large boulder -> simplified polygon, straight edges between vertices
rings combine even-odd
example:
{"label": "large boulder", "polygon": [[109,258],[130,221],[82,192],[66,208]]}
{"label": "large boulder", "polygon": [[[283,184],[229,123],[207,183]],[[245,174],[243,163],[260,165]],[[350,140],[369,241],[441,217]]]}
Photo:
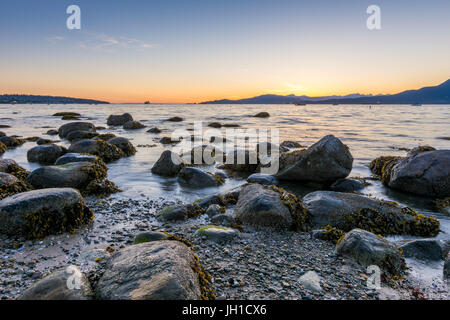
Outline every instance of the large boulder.
{"label": "large boulder", "polygon": [[11,174],[22,180],[26,179],[26,178],[29,174],[30,173],[23,168],[18,165],[15,160],[9,159],[0,159],[0,172],[7,173]]}
{"label": "large boulder", "polygon": [[93,213],[85,204],[83,199],[77,190],[69,188],[54,188],[50,189],[35,190],[17,194],[0,201],[0,233],[12,236],[22,236],[28,239],[41,239],[49,235],[56,234],[63,232],[72,232],[77,228],[93,219]]}
{"label": "large boulder", "polygon": [[194,271],[195,259],[191,250],[181,242],[164,240],[150,242],[129,246],[117,252],[106,265],[105,270],[97,285],[97,295],[99,299],[110,300],[197,300],[201,298],[201,292],[198,274]]}
{"label": "large boulder", "polygon": [[157,162],[152,166],[151,173],[163,176],[176,176],[180,171],[183,167],[183,162],[181,158],[175,153],[169,150],[165,150],[161,155]]}
{"label": "large boulder", "polygon": [[2,172],[0,172],[0,199],[2,199],[10,196],[14,194],[22,192],[29,191],[30,189],[27,184],[20,180],[16,177],[14,175]]}
{"label": "large boulder", "polygon": [[73,122],[62,125],[58,130],[59,136],[62,138],[66,138],[69,134],[70,133],[74,131],[83,131],[94,132],[96,131],[95,127],[92,123],[86,122]]}
{"label": "large boulder", "polygon": [[59,146],[54,144],[50,144],[46,145],[39,145],[28,150],[27,155],[27,160],[30,162],[35,162],[41,164],[54,164],[57,159],[66,153],[66,150]]}
{"label": "large boulder", "polygon": [[19,300],[89,300],[93,298],[93,294],[88,280],[76,266],[71,266],[53,272],[39,281],[23,292],[23,293],[19,298]]}
{"label": "large boulder", "polygon": [[183,167],[178,174],[178,183],[194,188],[198,188],[215,187],[224,183],[223,178],[214,175],[210,173],[205,172],[197,168],[187,167]]}
{"label": "large boulder", "polygon": [[106,166],[103,162],[98,161],[94,162],[78,162],[63,164],[65,165],[46,166],[35,169],[27,178],[27,182],[37,189],[54,188],[63,188],[67,187],[82,190],[86,188],[92,181],[105,179],[107,175],[107,170]]}
{"label": "large boulder", "polygon": [[107,124],[111,126],[120,126],[125,124],[125,123],[129,121],[133,121],[133,119],[132,115],[128,113],[125,113],[121,115],[110,115],[107,120]]}
{"label": "large boulder", "polygon": [[[276,175],[279,179],[286,180],[304,181],[315,182],[323,184],[330,184],[339,179],[347,177],[352,170],[353,158],[347,146],[343,144],[340,140],[332,135],[326,136],[303,152],[298,154],[299,158],[292,164],[286,166]],[[280,163],[282,167],[284,166]]]}
{"label": "large boulder", "polygon": [[423,152],[414,156],[405,158],[391,168],[389,178],[384,181],[389,187],[411,193],[423,196],[437,198],[444,198],[450,196],[450,150],[439,150],[435,151]]}
{"label": "large boulder", "polygon": [[126,138],[122,137],[115,137],[113,138],[108,140],[107,142],[113,145],[114,145],[123,151],[126,156],[131,156],[135,154],[136,152],[136,150],[132,143]]}
{"label": "large boulder", "polygon": [[281,189],[274,187],[268,187],[258,184],[250,184],[243,187],[240,192],[238,201],[236,205],[234,213],[239,220],[244,224],[259,227],[267,227],[287,229],[306,230],[307,228],[308,218],[303,212],[300,201],[293,195]]}
{"label": "large boulder", "polygon": [[382,270],[383,270],[385,275],[390,276],[400,275],[406,267],[406,264],[401,252],[396,246],[384,238],[364,230],[358,229],[354,229],[348,233],[338,242],[336,250],[339,255],[349,258],[364,266],[376,265]]}
{"label": "large boulder", "polygon": [[80,140],[71,144],[68,151],[72,153],[85,153],[94,155],[98,156],[107,163],[117,160],[125,156],[124,152],[120,148],[105,141],[101,140]]}
{"label": "large boulder", "polygon": [[312,224],[316,227],[324,227],[329,225],[347,232],[355,228],[363,229],[377,234],[392,235],[405,234],[419,236],[436,236],[439,232],[440,224],[438,220],[434,218],[424,216],[407,207],[400,207],[397,203],[384,201],[356,194],[327,191],[317,191],[307,194],[303,199],[303,205],[311,217]]}
{"label": "large boulder", "polygon": [[67,153],[55,160],[55,166],[62,165],[69,163],[80,162],[95,162],[99,160],[100,159],[96,156],[87,154],[71,153]]}

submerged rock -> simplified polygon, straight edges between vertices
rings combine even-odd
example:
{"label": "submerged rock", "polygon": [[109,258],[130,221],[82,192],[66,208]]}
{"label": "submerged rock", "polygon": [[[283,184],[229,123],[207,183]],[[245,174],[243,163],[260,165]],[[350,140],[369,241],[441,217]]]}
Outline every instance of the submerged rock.
{"label": "submerged rock", "polygon": [[129,130],[133,130],[145,128],[146,126],[138,121],[127,121],[123,126],[124,129]]}
{"label": "submerged rock", "polygon": [[376,265],[388,276],[401,275],[406,268],[406,264],[401,252],[396,246],[384,238],[364,230],[358,229],[354,229],[345,235],[337,244],[337,254],[347,257],[355,261],[364,266]]}
{"label": "submerged rock", "polygon": [[85,153],[94,155],[98,156],[107,163],[117,160],[125,156],[125,154],[120,148],[105,141],[101,140],[81,140],[71,144],[68,151],[72,153]]}
{"label": "submerged rock", "polygon": [[439,232],[440,224],[438,220],[434,218],[424,216],[407,207],[401,207],[396,203],[383,201],[356,194],[327,191],[317,191],[306,195],[303,199],[303,205],[309,214],[313,225],[317,227],[325,227],[329,225],[347,232],[355,228],[363,229],[377,234],[388,235],[396,235],[405,234],[419,236],[436,236]]}
{"label": "submerged rock", "polygon": [[71,132],[76,131],[83,131],[94,132],[96,131],[95,127],[92,123],[86,122],[72,122],[61,126],[58,130],[60,138],[66,138]]}
{"label": "submerged rock", "polygon": [[109,139],[108,142],[109,143],[116,146],[117,147],[122,150],[127,157],[134,155],[136,152],[136,150],[132,143],[126,138],[120,137],[114,137],[116,138]]}
{"label": "submerged rock", "polygon": [[260,112],[256,114],[252,117],[262,118],[266,118],[270,117],[270,114],[267,112]]}
{"label": "submerged rock", "polygon": [[125,123],[129,121],[133,121],[133,119],[132,115],[128,113],[125,113],[121,115],[110,115],[107,120],[107,125],[112,126],[120,126],[125,124]]}
{"label": "submerged rock", "polygon": [[[25,291],[19,298],[19,300],[89,300],[93,298],[93,293],[88,280],[76,266],[70,266],[54,272],[40,280]],[[69,288],[70,284],[74,287]]]}
{"label": "submerged rock", "polygon": [[201,290],[199,280],[199,276],[194,269],[195,262],[193,253],[187,246],[177,241],[154,241],[130,246],[118,251],[106,265],[105,270],[97,285],[97,295],[99,299],[112,300],[197,300],[201,298]]}
{"label": "submerged rock", "polygon": [[348,148],[338,139],[332,135],[328,135],[303,152],[298,154],[298,159],[292,164],[286,166],[279,162],[283,169],[275,176],[282,180],[290,180],[315,182],[325,184],[331,184],[337,180],[348,176],[352,169],[353,158]]}
{"label": "submerged rock", "polygon": [[417,240],[409,241],[399,247],[402,249],[404,257],[419,259],[417,260],[432,261],[438,261],[444,259],[443,252],[443,245],[440,240],[432,239],[419,239]]}
{"label": "submerged rock", "polygon": [[183,167],[178,174],[178,183],[194,188],[198,188],[215,187],[224,183],[223,179],[219,177],[196,168],[188,167]]}
{"label": "submerged rock", "polygon": [[355,192],[360,190],[364,188],[366,183],[362,180],[354,179],[339,179],[339,180],[332,184],[330,188],[331,190],[341,192]]}
{"label": "submerged rock", "polygon": [[28,239],[41,239],[49,235],[67,232],[72,232],[82,225],[92,221],[93,217],[93,213],[85,204],[81,195],[77,190],[69,188],[53,188],[51,189],[36,190],[20,193],[4,199],[0,201],[0,233],[12,236],[22,236]]}
{"label": "submerged rock", "polygon": [[161,155],[157,162],[152,166],[151,173],[163,176],[176,176],[180,171],[183,167],[183,163],[181,158],[175,153],[169,150],[165,150]]}
{"label": "submerged rock", "polygon": [[234,214],[243,224],[255,226],[287,229],[302,230],[306,231],[308,228],[308,217],[303,213],[303,209],[301,203],[298,198],[282,189],[274,187],[268,187],[257,184],[250,184],[243,187],[240,192],[238,201],[235,208]]}
{"label": "submerged rock", "polygon": [[28,150],[27,155],[27,160],[30,162],[35,162],[41,164],[54,164],[57,159],[66,153],[66,150],[59,146],[52,144],[47,145],[40,145]]}
{"label": "submerged rock", "polygon": [[166,120],[166,121],[173,122],[182,122],[184,119],[180,117],[176,116],[174,117],[172,117]]}
{"label": "submerged rock", "polygon": [[97,132],[90,131],[74,130],[76,131],[71,131],[71,132],[67,134],[66,139],[70,141],[80,140],[85,139],[90,139],[95,137],[99,135]]}
{"label": "submerged rock", "polygon": [[55,160],[55,166],[62,165],[69,163],[82,162],[95,162],[99,160],[100,159],[96,156],[87,154],[71,153],[67,153]]}

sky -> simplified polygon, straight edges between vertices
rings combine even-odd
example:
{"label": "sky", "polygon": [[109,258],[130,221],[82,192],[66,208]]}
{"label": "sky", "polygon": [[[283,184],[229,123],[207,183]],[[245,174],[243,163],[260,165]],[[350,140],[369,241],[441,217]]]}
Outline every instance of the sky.
{"label": "sky", "polygon": [[[150,101],[154,103],[192,103],[225,98],[232,99],[246,98],[262,94],[303,95],[315,96],[358,93],[387,94],[439,84],[450,78],[450,0],[419,1],[415,0],[338,0],[334,1],[270,0],[69,0],[1,0],[0,5],[0,93],[18,93],[65,96],[97,99],[117,103]],[[65,24],[69,15],[65,12],[69,5],[78,5],[81,10],[81,30],[69,30]],[[381,30],[367,29],[367,7],[374,4],[381,9]]]}

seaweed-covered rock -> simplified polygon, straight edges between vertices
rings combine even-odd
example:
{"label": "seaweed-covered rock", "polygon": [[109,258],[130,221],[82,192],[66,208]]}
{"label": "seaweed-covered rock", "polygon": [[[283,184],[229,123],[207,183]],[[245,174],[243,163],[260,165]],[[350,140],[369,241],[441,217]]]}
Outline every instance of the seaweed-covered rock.
{"label": "seaweed-covered rock", "polygon": [[26,178],[29,174],[30,173],[23,168],[18,165],[14,160],[10,159],[0,159],[0,172],[8,173],[13,175],[22,180],[26,179]]}
{"label": "seaweed-covered rock", "polygon": [[339,179],[346,178],[352,170],[353,158],[347,146],[343,144],[340,140],[332,135],[328,135],[323,138],[305,151],[299,154],[299,159],[294,163],[283,167],[276,176],[282,180],[290,180],[316,182],[323,184],[331,184]]}
{"label": "seaweed-covered rock", "polygon": [[305,213],[301,204],[297,197],[282,189],[273,186],[269,187],[258,184],[250,184],[243,187],[240,192],[238,201],[236,205],[234,213],[239,220],[244,224],[262,227],[269,227],[287,229],[301,230],[306,231],[308,228],[308,217]]}
{"label": "seaweed-covered rock", "polygon": [[133,121],[133,119],[132,115],[128,113],[125,113],[121,115],[110,115],[107,120],[107,125],[112,126],[120,126],[125,124],[125,123],[129,121]]}
{"label": "seaweed-covered rock", "polygon": [[40,145],[32,148],[27,151],[27,160],[30,162],[35,162],[41,164],[54,164],[57,159],[61,156],[66,153],[66,150],[59,146],[54,144],[50,144],[48,145]]}
{"label": "seaweed-covered rock", "polygon": [[405,257],[412,258],[425,261],[438,261],[444,259],[443,252],[443,245],[441,240],[433,239],[418,239],[416,240],[408,241],[407,243],[400,245],[400,249],[401,248]]}
{"label": "seaweed-covered rock", "polygon": [[407,157],[415,156],[416,155],[425,152],[431,151],[435,151],[436,149],[434,147],[430,146],[417,146],[419,147],[415,147],[412,149],[407,153]]}
{"label": "seaweed-covered rock", "polygon": [[277,185],[278,183],[278,179],[275,177],[271,175],[265,174],[256,173],[251,175],[247,178],[247,182],[252,183],[258,183],[264,185]]}
{"label": "seaweed-covered rock", "polygon": [[4,143],[0,142],[0,155],[2,155],[7,151],[7,147]]}
{"label": "seaweed-covered rock", "polygon": [[85,139],[90,139],[95,137],[99,135],[97,132],[90,131],[74,130],[76,131],[71,131],[71,132],[67,134],[66,139],[70,141],[80,140]]}
{"label": "seaweed-covered rock", "polygon": [[25,140],[23,139],[18,138],[10,136],[2,136],[4,137],[0,137],[0,143],[2,143],[8,148],[14,148],[20,146],[25,143]]}
{"label": "seaweed-covered rock", "polygon": [[120,148],[105,141],[101,140],[80,140],[71,144],[68,151],[72,153],[85,153],[94,155],[98,156],[107,163],[117,160],[125,156],[124,152]]}
{"label": "seaweed-covered rock", "polygon": [[199,188],[214,187],[223,184],[223,179],[210,173],[204,172],[200,169],[189,167],[183,167],[178,174],[178,183],[194,188]]}
{"label": "seaweed-covered rock", "polygon": [[86,122],[73,122],[62,125],[58,130],[60,138],[65,138],[73,131],[83,131],[94,132],[96,131],[95,127],[92,123]]}
{"label": "seaweed-covered rock", "polygon": [[198,229],[195,234],[200,237],[204,237],[209,240],[219,242],[223,242],[231,240],[237,237],[238,235],[238,231],[234,229],[225,227],[211,226],[206,226]]}
{"label": "seaweed-covered rock", "polygon": [[330,242],[336,244],[340,238],[345,234],[342,230],[332,227],[328,225],[328,226],[317,229],[312,231],[312,238],[314,239],[318,239]]}
{"label": "seaweed-covered rock", "polygon": [[158,219],[164,221],[181,221],[185,220],[189,218],[195,218],[205,214],[206,210],[202,208],[196,203],[193,204],[169,206],[165,208],[158,213]]}
{"label": "seaweed-covered rock", "polygon": [[122,137],[114,137],[116,138],[109,139],[108,142],[109,143],[116,146],[123,151],[126,156],[128,157],[134,155],[136,152],[136,150],[132,143],[126,138]]}
{"label": "seaweed-covered rock", "polygon": [[442,198],[450,196],[450,150],[438,150],[420,153],[414,156],[405,158],[394,165],[390,171],[389,179],[384,181],[389,187],[411,193],[423,196],[437,198]]}
{"label": "seaweed-covered rock", "polygon": [[49,235],[67,232],[72,232],[80,226],[89,222],[93,219],[93,213],[85,204],[81,195],[77,190],[69,188],[52,188],[48,189],[36,190],[20,193],[4,199],[0,201],[0,233],[12,236],[22,236],[28,239],[41,239]]}
{"label": "seaweed-covered rock", "polygon": [[0,199],[2,199],[10,196],[17,193],[24,192],[31,190],[31,188],[24,182],[13,175],[6,173],[0,172]]}
{"label": "seaweed-covered rock", "polygon": [[146,126],[138,121],[127,121],[123,126],[124,129],[129,130],[133,130],[145,128]]}
{"label": "seaweed-covered rock", "polygon": [[55,160],[55,166],[62,165],[69,163],[82,162],[95,162],[99,160],[100,159],[96,156],[87,154],[71,153],[67,153]]}
{"label": "seaweed-covered rock", "polygon": [[194,270],[195,260],[193,253],[187,246],[177,241],[154,241],[127,247],[118,251],[106,265],[106,269],[99,281],[97,287],[97,295],[99,299],[110,300],[196,300],[201,298],[201,292],[199,276]]}
{"label": "seaweed-covered rock", "polygon": [[107,174],[107,169],[105,164],[99,160],[95,162],[78,162],[63,164],[65,165],[46,166],[35,169],[27,178],[27,180],[35,189],[54,188],[63,188],[68,187],[82,190],[87,187],[89,183],[95,180],[102,180],[106,178]]}
{"label": "seaweed-covered rock", "polygon": [[149,231],[147,232],[142,232],[136,235],[134,239],[134,244],[138,244],[148,242],[157,241],[168,240],[169,238],[168,234],[163,232],[153,231]]}
{"label": "seaweed-covered rock", "polygon": [[53,142],[53,140],[49,139],[39,138],[35,141],[37,145],[41,145],[52,144]]}
{"label": "seaweed-covered rock", "polygon": [[211,195],[203,199],[199,199],[194,202],[201,208],[207,210],[211,205],[216,204],[220,206],[224,206],[225,204],[222,197],[218,195]]}
{"label": "seaweed-covered rock", "polygon": [[385,275],[389,277],[399,275],[405,270],[406,264],[401,252],[401,250],[384,238],[367,231],[359,229],[354,229],[347,234],[337,243],[337,254],[347,257],[355,261],[364,266],[377,265],[382,271],[383,269]]}
{"label": "seaweed-covered rock", "polygon": [[362,180],[356,179],[340,179],[331,185],[330,189],[334,191],[341,192],[356,192],[364,188],[366,183]]}
{"label": "seaweed-covered rock", "polygon": [[19,298],[19,300],[91,300],[93,297],[93,293],[88,280],[76,266],[70,266],[53,272],[39,281],[23,292],[23,293]]}
{"label": "seaweed-covered rock", "polygon": [[369,167],[373,173],[377,176],[381,178],[383,174],[384,170],[383,169],[386,165],[394,161],[396,162],[403,158],[396,156],[381,156],[371,161]]}
{"label": "seaweed-covered rock", "polygon": [[439,232],[440,224],[438,220],[434,218],[424,216],[407,207],[401,207],[396,203],[383,201],[356,194],[327,191],[318,191],[307,194],[303,199],[303,206],[310,215],[312,224],[317,227],[324,227],[329,225],[347,232],[355,228],[363,229],[377,234],[390,235],[394,235],[405,234],[419,236],[436,236]]}
{"label": "seaweed-covered rock", "polygon": [[181,158],[175,153],[169,150],[165,150],[161,155],[157,162],[152,166],[151,173],[163,176],[176,176],[180,171],[183,167],[183,162]]}

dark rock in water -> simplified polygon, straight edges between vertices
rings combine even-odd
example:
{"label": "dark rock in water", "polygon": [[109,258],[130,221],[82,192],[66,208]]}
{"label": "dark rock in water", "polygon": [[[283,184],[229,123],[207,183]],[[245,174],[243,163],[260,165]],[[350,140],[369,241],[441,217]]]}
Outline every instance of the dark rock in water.
{"label": "dark rock in water", "polygon": [[301,204],[297,197],[281,189],[264,186],[257,184],[251,184],[243,187],[240,192],[239,199],[236,205],[234,213],[243,224],[264,227],[269,227],[286,229],[307,230],[308,217],[303,214]]}
{"label": "dark rock in water", "polygon": [[39,138],[36,140],[36,144],[39,145],[51,144],[54,142],[50,139]]}
{"label": "dark rock in water", "polygon": [[112,133],[102,133],[104,134],[99,134],[99,135],[93,138],[93,140],[102,140],[107,141],[113,138],[116,138],[116,135]]}
{"label": "dark rock in water", "polygon": [[178,175],[178,179],[179,183],[194,188],[199,188],[214,187],[223,184],[223,180],[220,178],[196,168],[188,167],[183,167],[180,171]]}
{"label": "dark rock in water", "polygon": [[138,121],[127,121],[123,126],[124,129],[129,130],[141,129],[146,127],[146,126]]}
{"label": "dark rock in water", "polygon": [[180,171],[183,167],[183,163],[181,158],[177,154],[170,151],[171,150],[165,150],[161,155],[159,159],[153,166],[151,170],[152,173],[163,176],[176,176]]}
{"label": "dark rock in water", "polygon": [[88,184],[95,180],[101,180],[105,179],[107,175],[106,171],[107,171],[106,165],[101,162],[98,161],[94,162],[77,162],[54,166],[45,166],[34,170],[27,178],[27,182],[37,189],[52,188],[63,188],[67,187],[82,190],[88,186]]}
{"label": "dark rock in water", "polygon": [[252,183],[258,183],[264,185],[276,185],[279,183],[278,182],[277,178],[271,175],[255,173],[255,174],[250,175],[247,179],[247,182]]}
{"label": "dark rock in water", "polygon": [[365,187],[365,183],[363,181],[355,179],[339,179],[339,180],[332,184],[330,188],[331,190],[341,192],[355,192],[360,190],[364,188]]}
{"label": "dark rock in water", "polygon": [[184,119],[180,117],[175,116],[177,117],[172,117],[166,120],[166,121],[173,122],[182,122]]}
{"label": "dark rock in water", "polygon": [[58,134],[58,130],[51,129],[47,131],[46,134],[49,135],[56,135]]}
{"label": "dark rock in water", "polygon": [[54,114],[51,116],[59,117],[70,116],[77,117],[81,116],[81,114],[74,112],[59,112]]}
{"label": "dark rock in water", "polygon": [[148,232],[142,232],[135,236],[134,240],[134,244],[138,244],[147,242],[158,241],[167,240],[169,237],[167,233],[154,231],[150,231]]}
{"label": "dark rock in water", "polygon": [[6,145],[1,142],[0,143],[0,155],[3,155],[7,150],[7,149]]}
{"label": "dark rock in water", "polygon": [[183,221],[187,219],[188,217],[188,213],[187,206],[179,205],[181,206],[169,206],[165,208],[160,212],[158,217],[160,220],[167,221]]}
{"label": "dark rock in water", "polygon": [[288,165],[281,170],[276,176],[282,180],[310,181],[325,184],[331,184],[339,179],[346,178],[352,170],[353,158],[348,148],[338,139],[332,135],[328,135],[303,152],[299,154],[299,159],[293,164]]}
{"label": "dark rock in water", "polygon": [[80,120],[80,118],[78,116],[66,115],[62,117],[61,120]]}
{"label": "dark rock in water", "polygon": [[162,130],[156,127],[152,128],[146,131],[149,133],[161,133],[162,131]]}
{"label": "dark rock in water", "polygon": [[96,156],[91,155],[87,154],[71,153],[67,153],[57,159],[55,163],[56,166],[61,165],[68,164],[66,163],[85,162],[95,162],[99,160],[100,159]]}
{"label": "dark rock in water", "polygon": [[[94,297],[88,280],[76,266],[69,266],[69,267],[58,270],[43,278],[22,293],[18,300],[90,300]],[[74,286],[69,288],[72,284]]]}
{"label": "dark rock in water", "polygon": [[211,122],[213,123],[209,123],[208,126],[208,127],[217,128],[221,128],[222,126],[222,124],[218,122]]}
{"label": "dark rock in water", "polygon": [[171,144],[178,143],[181,141],[177,140],[172,140],[172,138],[170,137],[163,137],[158,141],[162,144]]}
{"label": "dark rock in water", "polygon": [[0,233],[10,236],[23,236],[28,239],[41,239],[49,235],[53,235],[63,232],[72,232],[80,226],[89,222],[93,219],[93,213],[85,204],[83,199],[77,190],[69,188],[55,188],[51,189],[35,190],[17,194],[0,201]]}
{"label": "dark rock in water", "polygon": [[225,163],[220,168],[223,169],[237,172],[241,172],[254,173],[258,169],[259,161],[257,153],[255,151],[241,150],[235,150],[230,152],[226,155],[226,159]]}
{"label": "dark rock in water", "polygon": [[57,159],[61,156],[67,152],[61,147],[53,144],[48,145],[40,145],[28,150],[27,155],[27,160],[30,162],[35,162],[41,164],[54,164]]}
{"label": "dark rock in water", "polygon": [[389,178],[384,181],[389,187],[411,193],[423,196],[437,198],[444,198],[450,196],[450,150],[438,150],[434,151],[424,152],[412,157],[405,158],[392,167],[390,171]]}
{"label": "dark rock in water", "polygon": [[0,199],[3,199],[8,197],[17,193],[24,192],[31,190],[27,184],[20,180],[16,177],[8,173],[0,172]]}
{"label": "dark rock in water", "polygon": [[27,142],[37,142],[40,138],[36,136],[32,136],[34,137],[29,137],[23,139]]}
{"label": "dark rock in water", "polygon": [[133,117],[129,113],[125,113],[121,115],[110,115],[107,120],[107,124],[110,126],[119,126],[123,125],[127,122],[129,121],[133,121]]}
{"label": "dark rock in water", "polygon": [[0,172],[8,173],[13,175],[22,180],[26,179],[26,178],[29,174],[30,173],[23,168],[18,165],[14,160],[10,159],[0,159]]}
{"label": "dark rock in water", "polygon": [[443,252],[443,245],[440,240],[434,239],[419,239],[417,240],[409,241],[399,247],[403,250],[403,255],[406,257],[426,261],[438,261],[444,259]]}
{"label": "dark rock in water", "polygon": [[256,114],[252,117],[264,118],[266,118],[270,117],[270,114],[268,112],[260,112]]}
{"label": "dark rock in water", "polygon": [[98,156],[107,163],[117,160],[125,156],[124,152],[120,148],[105,141],[101,140],[80,140],[72,143],[68,150],[69,152],[74,153],[85,153],[94,155]]}
{"label": "dark rock in water", "polygon": [[435,151],[436,150],[434,147],[430,146],[419,146],[412,149],[407,153],[407,157],[411,157],[419,154],[425,152],[431,151]]}
{"label": "dark rock in water", "polygon": [[406,268],[406,264],[400,250],[394,245],[384,238],[364,230],[358,229],[354,229],[345,235],[337,244],[337,254],[347,257],[355,261],[364,266],[376,265],[388,276],[401,275]]}
{"label": "dark rock in water", "polygon": [[130,246],[118,251],[107,264],[104,272],[97,285],[97,295],[99,299],[108,300],[196,300],[201,298],[201,290],[199,282],[199,275],[193,270],[194,256],[191,250],[185,245],[177,241],[154,241]]}
{"label": "dark rock in water", "polygon": [[76,131],[71,131],[66,137],[67,140],[72,141],[84,139],[90,139],[99,135],[97,132],[90,131],[74,130]]}
{"label": "dark rock in water", "polygon": [[20,146],[25,143],[25,140],[10,136],[2,136],[4,137],[0,137],[0,143],[2,143],[8,148],[14,148]]}
{"label": "dark rock in water", "polygon": [[444,279],[450,280],[450,253],[449,253],[446,258],[444,264],[444,272],[443,270],[444,275]]}
{"label": "dark rock in water", "polygon": [[329,225],[347,232],[355,228],[363,229],[377,234],[388,235],[396,235],[405,234],[419,236],[435,236],[439,233],[440,225],[439,221],[434,218],[424,216],[407,207],[400,207],[397,203],[378,200],[361,195],[349,193],[343,193],[328,191],[317,191],[306,195],[303,199],[303,205],[310,216],[312,224],[317,227],[325,227]]}
{"label": "dark rock in water", "polygon": [[126,156],[128,157],[134,155],[136,152],[136,150],[132,143],[126,138],[120,137],[114,137],[116,138],[109,139],[108,142],[109,143],[116,146],[123,151]]}
{"label": "dark rock in water", "polygon": [[196,236],[203,237],[209,240],[217,242],[224,242],[229,241],[235,239],[238,235],[238,231],[234,229],[225,227],[211,226],[206,226],[198,229],[195,234]]}
{"label": "dark rock in water", "polygon": [[59,135],[62,138],[66,138],[69,134],[70,132],[75,131],[84,131],[95,132],[95,127],[92,123],[84,122],[73,122],[65,124],[58,129]]}

